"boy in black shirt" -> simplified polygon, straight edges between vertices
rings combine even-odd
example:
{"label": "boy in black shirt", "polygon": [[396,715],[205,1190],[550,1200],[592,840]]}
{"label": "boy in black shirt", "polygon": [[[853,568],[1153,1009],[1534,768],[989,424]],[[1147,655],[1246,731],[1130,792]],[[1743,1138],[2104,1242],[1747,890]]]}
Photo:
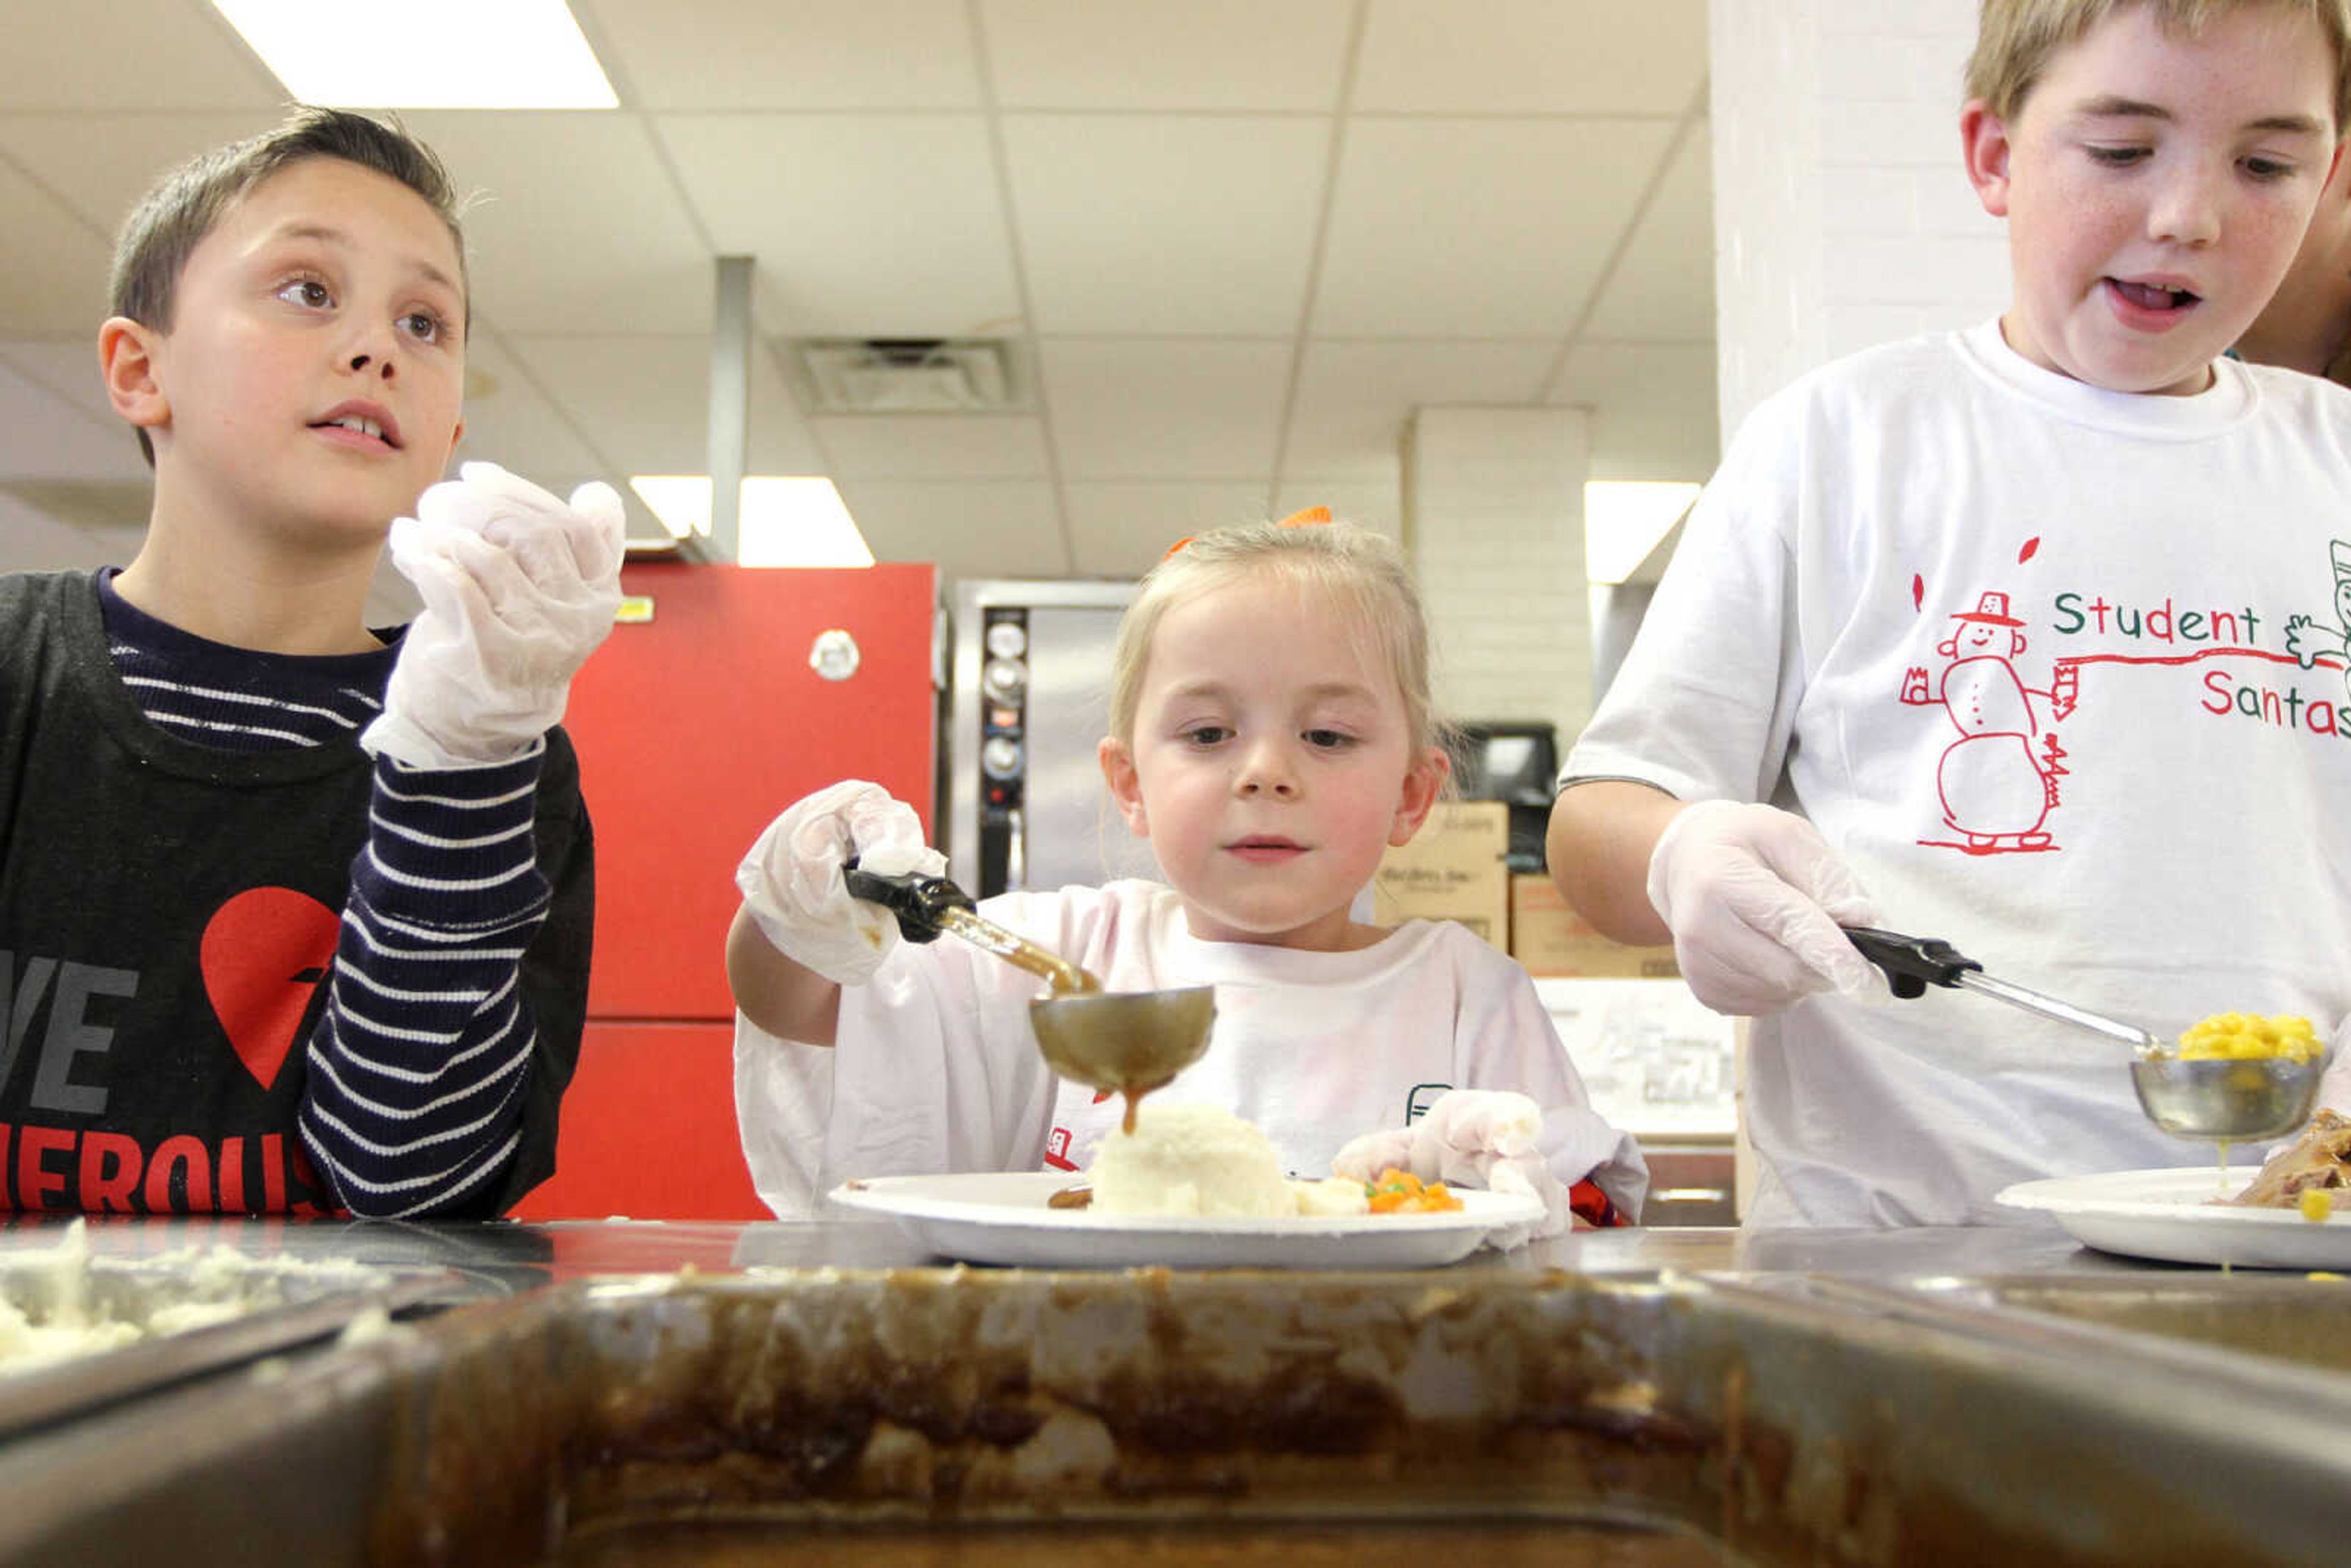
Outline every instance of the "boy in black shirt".
{"label": "boy in black shirt", "polygon": [[[127,570],[0,578],[0,1208],[487,1217],[551,1173],[559,1101],[580,1049],[592,913],[592,841],[560,715],[569,677],[609,629],[618,597],[622,507],[608,486],[582,486],[569,505],[486,464],[436,486],[460,433],[467,301],[461,232],[445,172],[421,143],[360,115],[306,109],[266,135],[204,155],[163,180],[122,233],[99,353],[108,392],[156,468],[149,536]],[[426,607],[402,637],[368,632],[361,609],[388,531],[394,562],[417,584]]]}

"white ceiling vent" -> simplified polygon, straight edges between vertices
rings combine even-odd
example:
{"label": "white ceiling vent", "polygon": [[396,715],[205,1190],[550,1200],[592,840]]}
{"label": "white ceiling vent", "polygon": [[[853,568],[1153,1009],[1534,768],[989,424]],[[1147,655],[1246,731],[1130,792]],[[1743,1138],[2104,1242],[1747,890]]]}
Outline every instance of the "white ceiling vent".
{"label": "white ceiling vent", "polygon": [[881,339],[873,340],[804,340],[792,345],[812,413],[1001,413],[1022,406],[1008,343],[999,340]]}

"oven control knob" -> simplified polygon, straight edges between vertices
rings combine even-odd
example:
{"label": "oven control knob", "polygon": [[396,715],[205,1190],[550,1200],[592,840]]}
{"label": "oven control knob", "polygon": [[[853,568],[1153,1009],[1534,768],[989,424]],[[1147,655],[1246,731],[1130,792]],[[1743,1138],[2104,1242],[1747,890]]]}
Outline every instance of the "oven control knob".
{"label": "oven control knob", "polygon": [[1025,665],[1018,659],[996,658],[988,661],[983,671],[982,683],[987,694],[998,700],[1008,703],[1018,702],[1025,691],[1027,674]]}
{"label": "oven control knob", "polygon": [[985,636],[985,645],[988,654],[1006,659],[1017,659],[1026,652],[1028,641],[1025,629],[1019,622],[1012,621],[997,621],[987,626]]}
{"label": "oven control knob", "polygon": [[1011,779],[1018,776],[1021,766],[1022,751],[1019,742],[1008,737],[997,736],[987,739],[981,747],[980,759],[983,773],[988,778],[996,779]]}

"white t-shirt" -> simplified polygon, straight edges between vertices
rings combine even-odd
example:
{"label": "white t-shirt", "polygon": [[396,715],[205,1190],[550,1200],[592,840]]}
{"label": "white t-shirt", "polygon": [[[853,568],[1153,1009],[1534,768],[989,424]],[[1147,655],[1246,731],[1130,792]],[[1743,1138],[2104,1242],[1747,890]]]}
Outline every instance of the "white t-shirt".
{"label": "white t-shirt", "polygon": [[[1178,896],[1157,883],[1125,881],[987,899],[980,912],[1094,972],[1113,992],[1213,985],[1217,1009],[1208,1053],[1155,1097],[1167,1103],[1213,1103],[1261,1127],[1295,1175],[1326,1176],[1337,1150],[1355,1134],[1403,1125],[1447,1087],[1518,1090],[1543,1110],[1545,1154],[1564,1182],[1593,1176],[1624,1214],[1637,1215],[1647,1175],[1633,1140],[1599,1118],[1525,970],[1454,922],[1409,921],[1366,949],[1330,954],[1191,937]],[[1086,1168],[1098,1141],[1120,1122],[1123,1102],[1056,1079],[1040,1055],[1027,1016],[1040,981],[970,944],[949,937],[925,946],[901,944],[869,984],[844,988],[834,1049],[778,1040],[738,1015],[736,1052],[737,1110],[747,1156],[762,1199],[787,1218],[815,1213],[824,1194],[846,1178],[898,1174]]]}
{"label": "white t-shirt", "polygon": [[[2327,1032],[2351,1009],[2351,393],[2316,378],[2222,361],[2213,388],[2192,398],[2112,393],[2036,368],[2008,349],[1995,322],[1855,354],[1799,382],[1754,411],[1692,515],[1634,648],[1561,777],[1638,779],[1682,799],[1760,800],[1802,811],[1851,864],[1891,929],[1948,940],[1992,976],[2168,1034],[2216,1010],[2305,1014]],[[1761,1166],[1752,1222],[1876,1225],[2013,1220],[1993,1195],[2028,1177],[2210,1162],[2210,1147],[2169,1138],[2139,1113],[2124,1048],[1969,992],[1933,988],[1915,1002],[1814,998],[1754,1025],[1746,1110]]]}

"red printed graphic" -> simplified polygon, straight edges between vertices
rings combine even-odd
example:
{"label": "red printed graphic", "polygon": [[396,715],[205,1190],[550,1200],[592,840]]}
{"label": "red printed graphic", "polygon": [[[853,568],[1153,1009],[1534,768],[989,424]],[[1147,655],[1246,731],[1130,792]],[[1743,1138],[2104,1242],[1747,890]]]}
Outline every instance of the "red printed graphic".
{"label": "red printed graphic", "polygon": [[273,1085],[292,1046],[315,988],[333,960],[340,916],[321,902],[291,888],[265,886],[247,890],[225,902],[208,922],[201,942],[200,963],[207,994],[225,1031],[243,1065],[265,1089]]}
{"label": "red printed graphic", "polygon": [[1057,1126],[1050,1131],[1043,1163],[1048,1166],[1061,1171],[1076,1171],[1079,1167],[1067,1156],[1071,1141],[1071,1132],[1067,1126]]}
{"label": "red printed graphic", "polygon": [[[1922,844],[1957,849],[1970,854],[2046,852],[2057,848],[2043,823],[2058,802],[2063,751],[2032,703],[2041,696],[2050,719],[2062,718],[2072,706],[2074,673],[2066,667],[2050,692],[2027,687],[2012,662],[2026,647],[2022,621],[2010,614],[2008,593],[1986,590],[1973,610],[1952,615],[1959,626],[1936,650],[1950,661],[1934,684],[1924,665],[1906,671],[1900,699],[1907,705],[1942,706],[1959,736],[1942,753],[1937,780],[1945,825],[1959,836],[1952,841],[1921,839]],[[2064,686],[2062,701],[2053,688]]]}
{"label": "red printed graphic", "polygon": [[[182,1214],[260,1210],[307,1218],[340,1211],[324,1204],[325,1187],[298,1141],[273,1132],[254,1140],[233,1135],[214,1145],[193,1134],[164,1135],[151,1148],[127,1134],[106,1131],[0,1123],[0,1211]],[[249,1180],[257,1161],[260,1180]]]}

